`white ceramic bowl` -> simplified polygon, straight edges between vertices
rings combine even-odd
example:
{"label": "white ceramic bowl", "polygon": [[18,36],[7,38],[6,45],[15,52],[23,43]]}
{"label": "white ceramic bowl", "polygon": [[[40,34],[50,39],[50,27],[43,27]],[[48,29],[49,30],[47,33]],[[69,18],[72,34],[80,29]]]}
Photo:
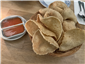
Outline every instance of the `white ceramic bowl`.
{"label": "white ceramic bowl", "polygon": [[[16,15],[11,15],[13,16],[9,16],[5,18],[0,21],[0,27],[1,31],[0,29],[1,33],[1,36],[3,39],[11,41],[16,40],[22,37],[26,32],[25,25],[26,21],[23,17]],[[16,26],[20,26],[18,25],[23,25],[24,27],[24,31],[21,33],[8,37],[4,36],[3,31],[5,29],[11,28]],[[4,20],[13,18],[17,18],[16,17],[20,18],[22,21],[22,23],[10,26],[3,28],[1,28],[1,24],[3,21]]]}
{"label": "white ceramic bowl", "polygon": [[[39,0],[39,1],[43,6],[47,7],[52,3],[55,1],[61,1],[65,3],[65,1],[71,1],[69,0]],[[70,2],[68,5],[69,7]]]}

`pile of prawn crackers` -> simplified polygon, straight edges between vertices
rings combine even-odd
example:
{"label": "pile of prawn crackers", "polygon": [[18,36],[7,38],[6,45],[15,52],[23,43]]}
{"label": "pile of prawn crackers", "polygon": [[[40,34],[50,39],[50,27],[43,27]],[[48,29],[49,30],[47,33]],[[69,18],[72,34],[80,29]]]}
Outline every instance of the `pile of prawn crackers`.
{"label": "pile of prawn crackers", "polygon": [[27,31],[32,38],[32,40],[31,38],[33,50],[36,54],[41,55],[45,55],[50,53],[54,53],[56,50],[62,52],[70,51],[72,49],[81,45],[85,42],[85,30],[81,29],[76,27],[77,19],[75,15],[72,10],[68,7],[67,6],[66,4],[60,1],[56,1],[52,3],[51,3],[48,8],[40,9],[38,12],[41,14],[37,14],[37,16],[36,20],[29,19],[26,23],[25,26]]}

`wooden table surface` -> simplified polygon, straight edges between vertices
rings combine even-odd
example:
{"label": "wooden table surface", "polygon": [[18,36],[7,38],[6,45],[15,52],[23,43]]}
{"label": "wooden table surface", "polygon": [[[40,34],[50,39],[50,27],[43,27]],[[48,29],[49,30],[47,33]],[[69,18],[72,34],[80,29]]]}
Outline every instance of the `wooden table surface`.
{"label": "wooden table surface", "polygon": [[[23,37],[18,40],[14,41],[6,41],[2,39],[1,40],[1,64],[85,64],[85,56],[84,58],[85,54],[84,56],[85,52],[85,48],[84,48],[85,46],[85,42],[83,45],[76,53],[70,56],[59,58],[48,55],[40,56],[35,54],[32,49],[32,45],[28,35],[27,32]],[[27,20],[29,20],[29,18],[39,10],[39,9],[44,8],[38,1],[2,1],[1,4],[1,19],[2,19],[8,16],[13,15],[19,15],[23,17]],[[73,11],[74,7],[73,9],[73,4],[72,2],[70,7]]]}

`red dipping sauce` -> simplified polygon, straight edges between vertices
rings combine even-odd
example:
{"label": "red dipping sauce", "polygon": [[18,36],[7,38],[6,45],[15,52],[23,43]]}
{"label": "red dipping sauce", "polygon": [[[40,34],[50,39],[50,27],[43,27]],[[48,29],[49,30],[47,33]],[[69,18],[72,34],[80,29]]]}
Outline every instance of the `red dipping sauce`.
{"label": "red dipping sauce", "polygon": [[[4,20],[1,22],[1,28],[4,28],[2,31],[3,31],[3,34],[5,37],[9,37],[24,32],[25,29],[24,28],[23,24],[20,25],[17,25],[18,24],[22,23],[22,20],[19,17],[12,18]],[[12,26],[12,27],[9,27],[9,26]],[[9,27],[9,28],[6,28],[6,27]],[[15,27],[14,25],[16,25]],[[5,28],[6,28],[6,29]]]}
{"label": "red dipping sauce", "polygon": [[17,17],[15,18],[4,20],[3,21],[1,24],[1,26],[2,28],[14,25],[21,23],[22,23],[22,20],[19,18]]}
{"label": "red dipping sauce", "polygon": [[20,26],[16,26],[6,29],[4,29],[3,32],[4,36],[9,37],[20,33],[24,32],[24,26],[22,25],[18,25]]}

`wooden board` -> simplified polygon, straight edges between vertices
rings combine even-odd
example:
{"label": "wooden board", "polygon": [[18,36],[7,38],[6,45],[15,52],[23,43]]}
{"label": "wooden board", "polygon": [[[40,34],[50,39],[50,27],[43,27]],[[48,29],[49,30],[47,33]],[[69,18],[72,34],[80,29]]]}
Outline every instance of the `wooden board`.
{"label": "wooden board", "polygon": [[[23,37],[18,40],[14,41],[6,41],[2,39],[1,40],[1,64],[84,64],[85,62],[84,63],[85,56],[84,58],[85,54],[85,42],[83,45],[79,50],[79,51],[74,54],[70,56],[59,58],[52,56],[49,55],[41,56],[35,54],[32,49],[32,44],[27,33],[23,36]],[[29,20],[30,17],[36,13],[39,9],[44,8],[38,1],[2,1],[1,4],[1,12],[2,14],[1,19],[3,19],[5,17],[12,15],[19,15],[23,17],[27,20]],[[79,25],[78,26],[80,27],[84,29],[85,29],[85,26]],[[72,2],[70,7],[73,11],[73,4]]]}

